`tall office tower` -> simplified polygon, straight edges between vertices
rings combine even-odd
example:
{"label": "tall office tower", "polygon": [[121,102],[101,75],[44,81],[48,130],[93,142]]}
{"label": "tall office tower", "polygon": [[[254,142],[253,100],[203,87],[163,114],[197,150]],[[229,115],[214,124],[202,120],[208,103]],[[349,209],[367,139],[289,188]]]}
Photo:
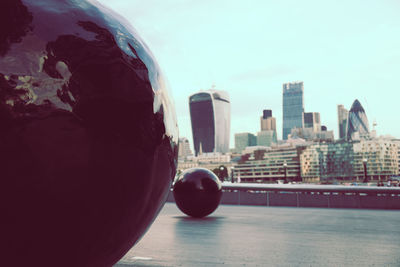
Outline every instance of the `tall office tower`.
{"label": "tall office tower", "polygon": [[369,126],[367,117],[365,112],[359,101],[356,99],[353,104],[349,112],[348,117],[347,128],[346,139],[350,141],[353,140],[357,140],[361,137],[367,136],[369,133]]}
{"label": "tall office tower", "polygon": [[312,128],[314,133],[322,131],[321,130],[321,126],[320,113],[316,112],[304,112],[303,115],[304,124],[304,128]]}
{"label": "tall office tower", "polygon": [[283,86],[283,140],[287,140],[289,134],[294,127],[299,128],[303,128],[304,123],[303,121],[304,103],[304,99],[303,95],[304,91],[304,86],[303,82],[293,82],[291,83],[284,83]]}
{"label": "tall office tower", "polygon": [[276,120],[273,116],[272,118],[272,111],[270,110],[263,110],[263,115],[260,119],[261,129],[261,131],[265,131],[270,130],[276,131]]}
{"label": "tall office tower", "polygon": [[346,138],[347,124],[348,115],[349,113],[347,109],[345,109],[343,105],[337,105],[338,119],[338,125],[339,139],[344,139]]}
{"label": "tall office tower", "polygon": [[190,96],[189,99],[189,104],[193,138],[193,143],[196,157],[199,154],[200,150],[204,153],[214,152],[229,153],[230,123],[230,102],[228,92],[217,90],[208,90],[206,91],[201,91]]}
{"label": "tall office tower", "polygon": [[257,144],[257,140],[256,136],[250,133],[238,133],[236,134],[235,135],[235,148],[236,152],[240,152],[244,150],[246,147],[251,146],[256,146]]}
{"label": "tall office tower", "polygon": [[187,138],[183,137],[181,138],[179,138],[179,144],[178,157],[182,159],[184,159],[189,156],[192,156],[193,154],[191,150],[189,140]]}
{"label": "tall office tower", "polygon": [[268,119],[266,118],[272,117],[272,110],[263,110],[263,118]]}

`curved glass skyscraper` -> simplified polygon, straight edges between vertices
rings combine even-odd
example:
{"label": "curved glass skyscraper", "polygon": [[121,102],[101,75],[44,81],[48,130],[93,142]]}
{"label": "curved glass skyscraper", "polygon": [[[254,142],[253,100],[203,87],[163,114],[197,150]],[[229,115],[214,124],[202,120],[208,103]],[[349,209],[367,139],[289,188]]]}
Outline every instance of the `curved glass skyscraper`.
{"label": "curved glass skyscraper", "polygon": [[225,153],[229,152],[230,124],[230,100],[227,92],[218,90],[209,90],[203,91],[194,94],[189,97],[189,104],[192,128],[193,140],[194,148],[196,157],[199,154],[200,150],[204,153],[213,152],[218,152]]}
{"label": "curved glass skyscraper", "polygon": [[[347,126],[347,140],[353,140],[358,139],[359,137],[367,135],[369,132],[369,126],[367,117],[365,112],[359,101],[356,99],[353,103],[348,115]],[[358,138],[357,137],[358,134]]]}

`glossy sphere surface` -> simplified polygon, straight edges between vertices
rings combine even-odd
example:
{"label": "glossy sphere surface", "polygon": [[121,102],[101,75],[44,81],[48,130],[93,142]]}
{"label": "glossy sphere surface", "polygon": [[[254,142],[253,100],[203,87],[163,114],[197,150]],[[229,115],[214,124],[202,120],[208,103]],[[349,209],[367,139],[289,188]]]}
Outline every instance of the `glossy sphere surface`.
{"label": "glossy sphere surface", "polygon": [[173,192],[176,204],[181,211],[190,216],[199,218],[207,216],[216,210],[220,202],[222,194],[222,186],[220,181],[214,173],[206,169],[200,168],[193,168],[183,172],[174,183]]}
{"label": "glossy sphere surface", "polygon": [[124,20],[94,1],[70,0],[1,0],[0,5],[0,220],[0,266],[111,266],[136,243],[152,223],[164,203],[176,171],[177,141],[177,129],[174,107],[170,102],[162,75],[151,54],[135,32]]}

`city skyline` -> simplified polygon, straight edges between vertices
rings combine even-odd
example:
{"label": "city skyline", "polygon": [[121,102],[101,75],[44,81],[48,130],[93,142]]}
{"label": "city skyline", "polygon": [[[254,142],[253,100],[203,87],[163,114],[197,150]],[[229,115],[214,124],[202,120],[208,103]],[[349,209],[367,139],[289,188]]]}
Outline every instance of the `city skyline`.
{"label": "city skyline", "polygon": [[392,135],[400,138],[400,128],[395,110],[399,88],[397,78],[400,68],[399,33],[400,19],[397,15],[398,3],[394,1],[366,2],[361,1],[326,3],[315,1],[267,3],[258,0],[250,3],[225,1],[184,1],[180,0],[139,2],[122,0],[102,1],[128,19],[143,38],[154,54],[169,80],[173,97],[176,105],[180,135],[192,140],[189,111],[186,97],[201,89],[210,89],[213,83],[217,89],[229,91],[232,107],[231,148],[235,133],[248,132],[256,133],[259,129],[259,113],[265,109],[271,109],[276,116],[278,137],[282,140],[282,83],[299,80],[304,81],[304,97],[305,111],[320,112],[322,125],[326,125],[338,137],[337,105],[342,103],[347,110],[356,98],[360,100],[371,123],[376,120],[378,135]]}

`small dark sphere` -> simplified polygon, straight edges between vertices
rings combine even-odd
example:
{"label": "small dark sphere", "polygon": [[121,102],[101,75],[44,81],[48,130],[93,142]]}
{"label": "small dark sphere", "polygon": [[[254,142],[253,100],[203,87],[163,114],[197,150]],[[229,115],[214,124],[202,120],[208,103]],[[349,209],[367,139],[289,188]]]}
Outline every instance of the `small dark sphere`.
{"label": "small dark sphere", "polygon": [[222,184],[216,175],[212,172],[203,168],[194,168],[184,171],[175,182],[173,188],[173,194],[177,205],[180,210],[186,214],[193,217],[200,218],[207,216],[216,210],[220,202],[222,194]]}

